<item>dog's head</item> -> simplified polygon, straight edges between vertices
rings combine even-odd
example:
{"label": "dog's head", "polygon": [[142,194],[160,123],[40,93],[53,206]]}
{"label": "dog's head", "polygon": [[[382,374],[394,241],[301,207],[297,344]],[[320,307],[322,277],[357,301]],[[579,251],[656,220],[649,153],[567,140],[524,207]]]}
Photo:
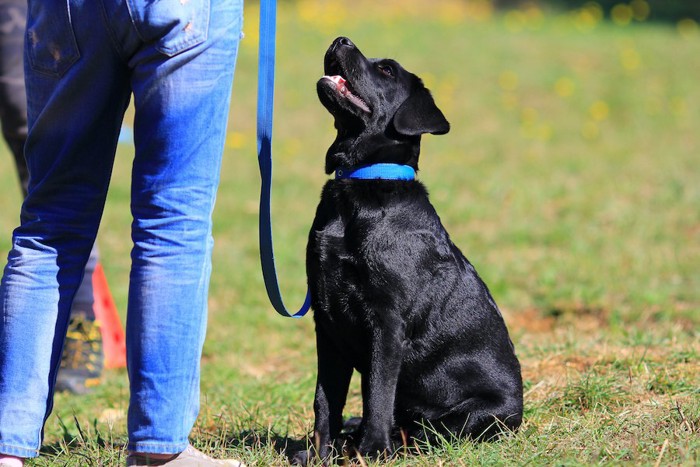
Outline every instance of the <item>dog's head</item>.
{"label": "dog's head", "polygon": [[349,39],[342,37],[335,40],[326,52],[324,62],[324,76],[317,82],[317,90],[321,102],[335,118],[335,126],[338,132],[336,139],[329,149],[326,160],[326,172],[330,173],[340,166],[346,167],[383,162],[406,164],[417,169],[421,134],[446,134],[449,130],[449,123],[436,105],[430,93],[419,78],[406,70],[393,59],[367,59]]}

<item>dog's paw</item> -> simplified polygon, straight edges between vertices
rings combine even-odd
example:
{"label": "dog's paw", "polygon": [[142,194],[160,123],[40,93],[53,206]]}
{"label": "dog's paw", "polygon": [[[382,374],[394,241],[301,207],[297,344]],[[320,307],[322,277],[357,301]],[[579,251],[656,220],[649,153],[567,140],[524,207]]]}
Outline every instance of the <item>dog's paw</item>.
{"label": "dog's paw", "polygon": [[290,464],[296,466],[318,466],[327,467],[333,464],[334,458],[330,455],[326,455],[325,457],[321,457],[317,454],[315,450],[311,449],[304,451],[300,451],[294,454],[294,455],[290,460]]}
{"label": "dog's paw", "polygon": [[291,465],[300,466],[307,466],[310,460],[314,457],[314,453],[309,450],[304,451],[300,451],[294,454],[290,461]]}
{"label": "dog's paw", "polygon": [[392,453],[392,444],[389,438],[387,437],[370,438],[364,437],[361,442],[357,450],[362,457],[373,459],[389,458]]}
{"label": "dog's paw", "polygon": [[355,434],[359,432],[362,424],[362,417],[352,417],[343,422],[342,434]]}

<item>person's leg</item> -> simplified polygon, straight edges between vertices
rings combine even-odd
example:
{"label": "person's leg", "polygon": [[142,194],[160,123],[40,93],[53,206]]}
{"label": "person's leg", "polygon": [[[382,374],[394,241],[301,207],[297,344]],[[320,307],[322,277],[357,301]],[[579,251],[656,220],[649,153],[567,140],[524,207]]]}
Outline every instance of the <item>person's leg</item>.
{"label": "person's leg", "polygon": [[[24,155],[24,148],[27,137],[27,113],[24,77],[23,54],[24,32],[26,23],[27,7],[27,0],[0,0],[0,120],[2,124],[2,134],[13,156],[23,196],[27,195],[29,176]],[[99,382],[102,368],[102,352],[100,331],[95,322],[93,307],[92,273],[99,259],[98,248],[94,247],[87,264],[83,280],[75,297],[71,312],[71,325],[75,331],[69,333],[69,344],[63,353],[56,389],[79,393],[88,392],[88,388]]]}
{"label": "person's leg", "polygon": [[21,225],[15,230],[0,289],[0,453],[24,457],[35,457],[41,444],[43,424],[51,409],[53,388],[72,302],[94,241],[105,200],[120,126],[129,96],[126,69],[121,66],[110,39],[105,32],[99,2],[70,1],[70,15],[65,1],[30,0],[28,6],[25,77],[27,84],[29,134],[25,151],[30,176],[29,191],[21,211]]}
{"label": "person's leg", "polygon": [[[211,0],[211,13],[193,19],[188,8],[204,5],[209,0],[172,3],[159,11],[158,4],[142,5],[143,11],[134,11],[136,28],[147,43],[131,60],[135,111],[134,133],[136,152],[132,177],[133,248],[127,323],[127,359],[130,379],[131,397],[128,416],[129,450],[133,452],[171,454],[182,452],[188,445],[188,437],[199,411],[199,375],[201,352],[205,334],[212,243],[211,218],[219,177],[235,62],[242,23],[242,0]],[[196,46],[182,41],[191,33],[200,37],[203,30],[206,34]],[[158,27],[158,21],[146,22],[147,17],[173,26],[171,34]]]}

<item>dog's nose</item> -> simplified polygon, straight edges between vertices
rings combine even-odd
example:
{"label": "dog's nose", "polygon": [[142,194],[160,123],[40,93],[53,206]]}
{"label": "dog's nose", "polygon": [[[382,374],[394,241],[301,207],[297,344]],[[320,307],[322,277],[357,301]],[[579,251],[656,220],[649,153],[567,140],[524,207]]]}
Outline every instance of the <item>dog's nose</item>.
{"label": "dog's nose", "polygon": [[338,37],[334,42],[334,48],[341,47],[339,46],[348,47],[355,47],[354,43],[348,38],[346,37]]}

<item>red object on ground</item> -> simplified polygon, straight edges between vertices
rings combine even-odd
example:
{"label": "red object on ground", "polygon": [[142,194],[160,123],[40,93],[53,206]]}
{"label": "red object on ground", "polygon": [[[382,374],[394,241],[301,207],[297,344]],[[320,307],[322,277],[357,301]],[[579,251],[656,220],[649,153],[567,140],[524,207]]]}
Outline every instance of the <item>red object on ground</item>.
{"label": "red object on ground", "polygon": [[102,266],[98,263],[95,268],[92,279],[93,284],[94,302],[94,309],[96,320],[100,321],[100,326],[103,344],[103,348],[106,368],[120,368],[126,366],[126,346],[125,335],[118,312],[109,288]]}

